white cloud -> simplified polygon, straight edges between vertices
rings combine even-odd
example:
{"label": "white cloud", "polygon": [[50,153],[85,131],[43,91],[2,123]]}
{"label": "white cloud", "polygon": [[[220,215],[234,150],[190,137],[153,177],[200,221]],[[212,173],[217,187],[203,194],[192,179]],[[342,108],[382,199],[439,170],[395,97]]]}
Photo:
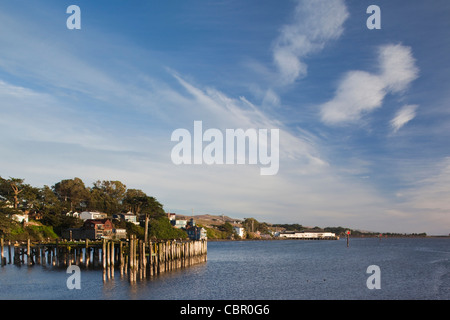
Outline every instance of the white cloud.
{"label": "white cloud", "polygon": [[411,48],[398,44],[396,45],[387,45],[380,47],[379,52],[380,69],[381,71],[380,76],[385,84],[387,91],[394,92],[400,92],[406,89],[412,81],[416,79],[419,71],[415,64],[415,60],[413,57]]}
{"label": "white cloud", "polygon": [[341,79],[333,99],[321,105],[320,110],[321,120],[325,123],[331,125],[356,122],[365,114],[381,107],[386,94],[404,91],[413,80],[417,78],[418,70],[411,52],[411,48],[400,45],[384,45],[379,50],[380,73],[374,74],[362,71],[350,71]]}
{"label": "white cloud", "polygon": [[286,85],[293,83],[297,78],[305,76],[307,72],[307,66],[303,61],[309,54],[322,50],[329,40],[334,40],[340,37],[343,32],[343,25],[349,15],[346,6],[342,0],[300,0],[296,6],[292,23],[283,26],[279,35],[275,42],[273,53],[274,61],[279,71],[281,84]]}
{"label": "white cloud", "polygon": [[410,121],[415,118],[416,114],[416,111],[418,107],[417,105],[405,105],[397,112],[396,116],[392,119],[390,123],[394,133],[396,132],[402,127]]}
{"label": "white cloud", "polygon": [[377,108],[381,107],[383,99],[385,95],[385,85],[379,77],[363,71],[353,71],[346,74],[340,83],[335,95],[334,99],[326,103],[321,106],[321,115],[322,121],[328,124],[334,124],[359,120],[362,114],[372,111]]}

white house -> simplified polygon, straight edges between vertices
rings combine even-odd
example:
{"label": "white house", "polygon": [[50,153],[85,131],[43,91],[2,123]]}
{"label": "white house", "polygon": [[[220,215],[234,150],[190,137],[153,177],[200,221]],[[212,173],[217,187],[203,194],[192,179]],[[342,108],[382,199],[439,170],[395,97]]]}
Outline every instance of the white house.
{"label": "white house", "polygon": [[233,229],[233,230],[240,238],[244,238],[245,234],[245,229],[242,227],[238,227],[234,226]]}
{"label": "white house", "polygon": [[13,214],[12,217],[12,219],[20,223],[24,222],[27,223],[28,223],[28,214]]}
{"label": "white house", "polygon": [[89,219],[103,219],[107,217],[107,214],[98,212],[96,212],[85,211],[81,213],[79,217],[83,220],[85,221]]}

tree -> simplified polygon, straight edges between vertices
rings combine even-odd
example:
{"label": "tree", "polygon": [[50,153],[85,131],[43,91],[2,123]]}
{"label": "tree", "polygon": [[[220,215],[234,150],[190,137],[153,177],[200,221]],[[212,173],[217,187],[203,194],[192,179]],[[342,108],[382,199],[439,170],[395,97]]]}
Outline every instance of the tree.
{"label": "tree", "polygon": [[128,189],[125,194],[125,198],[123,200],[123,204],[124,208],[129,211],[136,215],[139,215],[142,208],[146,200],[145,199],[147,196],[142,190],[138,189]]}
{"label": "tree", "polygon": [[263,223],[258,222],[256,219],[252,218],[246,218],[242,224],[245,229],[249,232],[256,232],[258,231],[262,233],[266,233],[268,231],[268,227],[266,223],[263,222]]}
{"label": "tree", "polygon": [[57,183],[52,187],[59,200],[63,203],[66,210],[74,211],[81,208],[81,204],[89,202],[90,194],[89,190],[85,186],[83,181],[79,178],[72,179],[63,180]]}
{"label": "tree", "polygon": [[152,217],[152,219],[157,219],[160,217],[165,217],[165,215],[162,204],[156,200],[156,198],[148,196],[141,190],[137,189],[128,189],[125,195],[123,202],[124,206],[128,208],[132,212],[136,215],[145,214],[144,235],[144,241],[148,241],[148,235],[149,221]]}
{"label": "tree", "polygon": [[51,211],[57,211],[62,212],[61,209],[61,202],[58,198],[57,196],[49,186],[45,185],[44,186],[44,187],[39,190],[40,210]]}
{"label": "tree", "polygon": [[106,213],[113,214],[121,211],[123,206],[122,203],[125,197],[127,191],[126,187],[122,182],[118,181],[102,181],[98,180],[98,181],[94,183],[94,186],[91,190],[91,200],[89,206],[93,209],[101,211]]}
{"label": "tree", "polygon": [[152,219],[149,231],[150,236],[159,239],[185,239],[187,236],[186,232],[180,229],[174,228],[170,223],[169,219],[164,216],[160,216]]}
{"label": "tree", "polygon": [[141,209],[143,214],[145,214],[145,221],[144,230],[145,234],[144,241],[147,242],[148,238],[148,231],[149,219],[152,218],[156,220],[163,217],[166,218],[165,215],[162,204],[157,201],[156,198],[148,196],[141,200],[143,200],[142,209]]}
{"label": "tree", "polygon": [[19,201],[19,194],[23,192],[23,179],[16,178],[4,179],[0,177],[0,195],[1,195],[7,199],[7,200],[12,202],[15,209],[19,208],[18,207]]}
{"label": "tree", "polygon": [[14,208],[17,209],[18,207],[18,196],[22,191],[23,193],[23,189],[18,189],[20,188],[22,183],[23,183],[23,179],[17,179],[11,178],[10,181],[10,185],[14,193]]}
{"label": "tree", "polygon": [[18,223],[11,219],[10,217],[14,214],[20,213],[20,210],[12,208],[6,205],[5,201],[0,201],[0,236],[9,238],[10,233],[13,229],[17,228],[18,224]]}

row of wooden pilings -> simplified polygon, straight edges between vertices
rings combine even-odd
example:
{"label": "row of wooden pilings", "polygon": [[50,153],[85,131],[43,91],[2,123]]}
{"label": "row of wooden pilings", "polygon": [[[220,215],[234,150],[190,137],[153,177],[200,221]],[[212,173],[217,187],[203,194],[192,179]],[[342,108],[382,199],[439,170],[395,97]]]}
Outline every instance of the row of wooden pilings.
{"label": "row of wooden pilings", "polygon": [[17,244],[5,243],[1,238],[1,266],[6,265],[8,255],[8,264],[13,263],[17,265],[25,264],[30,265],[40,264],[61,267],[67,267],[71,265],[75,265],[85,268],[98,268],[103,270],[103,279],[113,279],[115,271],[119,269],[121,277],[128,275],[130,282],[145,279],[155,275],[207,261],[207,240],[191,241],[168,240],[164,241],[151,241],[145,242],[132,235],[128,241],[116,241],[103,239],[101,242],[88,240],[77,242],[41,243],[33,243],[29,240],[25,243]]}

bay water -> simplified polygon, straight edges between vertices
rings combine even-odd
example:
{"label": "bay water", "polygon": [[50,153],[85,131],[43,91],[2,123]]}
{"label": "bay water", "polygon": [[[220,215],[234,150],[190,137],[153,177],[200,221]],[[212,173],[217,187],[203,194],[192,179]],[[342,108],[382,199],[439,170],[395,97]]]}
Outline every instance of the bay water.
{"label": "bay water", "polygon": [[[114,299],[127,300],[372,300],[450,300],[450,238],[352,238],[348,248],[345,239],[325,241],[286,240],[272,241],[232,241],[208,242],[208,261],[203,263],[131,283],[116,271],[114,278],[104,281],[101,270],[80,269],[80,289],[69,289],[67,281],[71,274],[60,268],[40,265],[29,266],[8,264],[0,268],[0,299],[6,300],[13,299],[75,300],[79,299],[96,300]],[[370,289],[370,283],[378,282],[379,288]],[[378,267],[377,272],[371,271],[370,266]]]}

